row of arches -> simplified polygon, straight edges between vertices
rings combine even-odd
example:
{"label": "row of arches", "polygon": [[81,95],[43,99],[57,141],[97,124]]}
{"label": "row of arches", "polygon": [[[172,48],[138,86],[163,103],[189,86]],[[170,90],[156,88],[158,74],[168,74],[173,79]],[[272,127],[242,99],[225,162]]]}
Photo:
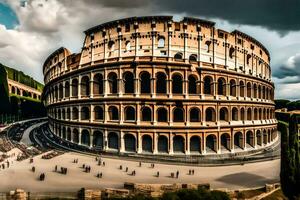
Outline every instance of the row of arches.
{"label": "row of arches", "polygon": [[[137,80],[131,71],[127,71],[123,73],[121,81],[115,72],[111,72],[107,75],[107,79],[104,78],[102,74],[98,73],[94,75],[92,81],[88,75],[81,77],[80,82],[79,82],[78,78],[73,78],[70,82],[66,81],[57,85],[51,89],[50,93],[52,101],[61,99],[65,97],[76,97],[80,94],[81,97],[88,97],[91,93],[94,95],[101,95],[105,93],[110,94],[117,94],[121,92],[125,94],[132,94],[138,92],[141,94],[151,94],[149,93],[164,94],[171,93],[175,95],[183,94],[198,95],[196,94],[214,95],[229,96],[238,97],[236,96],[272,100],[273,100],[273,88],[263,85],[255,83],[247,82],[243,80],[238,81],[235,79],[228,80],[224,77],[220,77],[215,81],[213,76],[208,75],[204,77],[202,82],[196,74],[189,75],[185,81],[183,74],[176,72],[173,73],[169,80],[165,72],[157,72],[154,78],[154,82],[152,82],[152,78],[149,72],[143,70],[139,75]],[[107,90],[105,90],[105,85],[107,85]],[[136,87],[136,81],[139,83]],[[122,84],[118,84],[120,80]]]}
{"label": "row of arches", "polygon": [[41,97],[40,94],[36,94],[36,93],[24,90],[16,86],[10,85],[9,84],[10,93],[12,94],[21,95],[19,96],[29,97],[40,100]]}
{"label": "row of arches", "polygon": [[[274,119],[274,109],[270,108],[243,108],[245,107],[239,108],[233,106],[232,108],[220,106],[219,110],[217,111],[212,107],[207,107],[203,114],[201,108],[197,107],[192,107],[188,108],[182,107],[173,107],[171,111],[172,116],[169,116],[170,114],[169,108],[164,106],[158,106],[156,109],[156,113],[153,113],[152,107],[148,106],[142,106],[140,110],[141,111],[137,111],[135,106],[124,106],[124,121],[137,121],[138,112],[140,112],[140,121],[153,121],[154,119],[158,122],[167,122],[171,121],[176,122],[199,122],[204,121],[208,122],[225,121],[232,121],[259,120]],[[74,120],[78,120],[80,115],[80,120],[105,120],[105,111],[104,107],[99,105],[100,106],[94,106],[91,113],[90,106],[81,106],[81,108],[75,107],[69,108],[55,109],[50,111],[50,115],[55,118],[65,120],[65,119]],[[119,110],[119,106],[112,105],[107,108],[108,113],[107,120],[121,120],[121,114]],[[188,112],[185,110],[188,109]]]}
{"label": "row of arches", "polygon": [[177,153],[185,153],[187,152],[200,154],[203,153],[226,153],[241,150],[249,150],[259,148],[272,143],[277,137],[277,130],[274,128],[253,130],[249,130],[245,132],[236,132],[233,134],[225,132],[220,132],[220,134],[203,134],[196,135],[194,134],[188,137],[181,134],[168,135],[161,133],[154,137],[152,134],[143,134],[138,139],[136,134],[130,133],[124,133],[120,136],[120,132],[110,131],[107,132],[107,140],[105,140],[105,134],[101,131],[96,130],[92,132],[87,129],[82,129],[81,132],[76,128],[71,129],[65,127],[55,126],[55,133],[60,137],[71,142],[103,150],[110,150],[130,152],[151,153],[157,152],[158,153],[168,153],[172,152]]}

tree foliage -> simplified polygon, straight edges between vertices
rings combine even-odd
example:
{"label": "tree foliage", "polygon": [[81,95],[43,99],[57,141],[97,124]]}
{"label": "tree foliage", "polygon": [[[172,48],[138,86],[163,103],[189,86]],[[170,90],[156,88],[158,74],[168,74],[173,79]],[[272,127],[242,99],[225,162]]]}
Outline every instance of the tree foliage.
{"label": "tree foliage", "polygon": [[291,101],[290,100],[282,99],[277,99],[279,100],[275,100],[275,109],[278,109],[287,108],[287,104]]}

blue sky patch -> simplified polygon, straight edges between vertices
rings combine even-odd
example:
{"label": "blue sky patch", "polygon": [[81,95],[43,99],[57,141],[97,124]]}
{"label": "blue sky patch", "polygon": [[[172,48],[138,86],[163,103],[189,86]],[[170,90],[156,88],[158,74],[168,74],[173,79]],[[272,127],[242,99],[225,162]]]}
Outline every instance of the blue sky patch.
{"label": "blue sky patch", "polygon": [[13,29],[16,25],[20,24],[19,23],[18,19],[14,11],[6,4],[0,2],[0,24],[5,25],[7,29]]}

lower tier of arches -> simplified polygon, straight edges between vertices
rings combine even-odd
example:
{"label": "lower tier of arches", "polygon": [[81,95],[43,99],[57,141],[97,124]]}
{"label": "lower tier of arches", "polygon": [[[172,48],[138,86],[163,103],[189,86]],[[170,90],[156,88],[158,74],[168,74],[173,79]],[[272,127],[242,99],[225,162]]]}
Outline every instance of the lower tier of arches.
{"label": "lower tier of arches", "polygon": [[123,153],[157,154],[177,154],[196,155],[215,154],[234,153],[254,150],[264,148],[270,146],[278,139],[277,128],[277,124],[264,125],[253,127],[247,127],[213,130],[199,130],[199,132],[175,132],[147,130],[140,130],[136,131],[126,130],[119,130],[107,128],[103,129],[99,128],[91,128],[74,125],[70,126],[50,121],[50,130],[59,137],[63,139],[86,147],[109,152],[112,151]]}

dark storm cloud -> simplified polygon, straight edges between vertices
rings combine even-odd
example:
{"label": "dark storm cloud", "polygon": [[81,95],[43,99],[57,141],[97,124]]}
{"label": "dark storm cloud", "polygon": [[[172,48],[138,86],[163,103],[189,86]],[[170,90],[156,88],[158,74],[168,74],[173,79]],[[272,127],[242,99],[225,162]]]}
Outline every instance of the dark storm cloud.
{"label": "dark storm cloud", "polygon": [[156,11],[175,13],[187,13],[188,15],[199,16],[204,16],[210,18],[220,18],[236,24],[256,25],[283,32],[294,30],[300,30],[300,0],[229,0],[209,0],[205,1],[201,0],[155,0],[152,5],[154,6]]}
{"label": "dark storm cloud", "polygon": [[289,58],[289,62],[286,63],[281,65],[273,74],[273,76],[282,80],[282,83],[299,83],[300,81],[300,54],[298,54]]}

